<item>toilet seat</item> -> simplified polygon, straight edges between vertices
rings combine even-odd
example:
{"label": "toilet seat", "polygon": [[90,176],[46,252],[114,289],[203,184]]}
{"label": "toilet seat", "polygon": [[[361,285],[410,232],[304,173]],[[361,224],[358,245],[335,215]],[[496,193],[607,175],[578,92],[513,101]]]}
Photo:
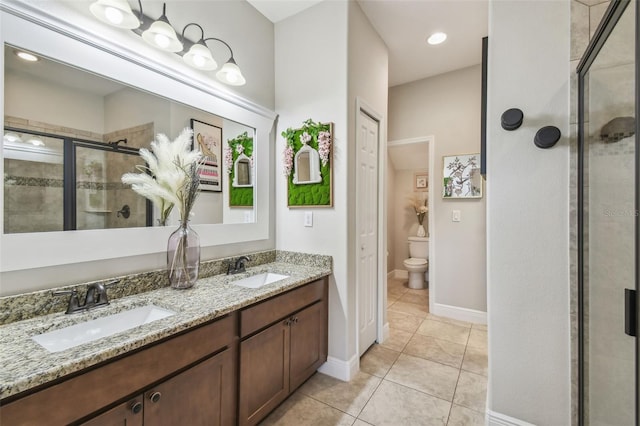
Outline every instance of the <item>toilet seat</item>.
{"label": "toilet seat", "polygon": [[428,260],[427,259],[415,258],[409,258],[404,261],[405,265],[410,266],[423,266],[428,264]]}

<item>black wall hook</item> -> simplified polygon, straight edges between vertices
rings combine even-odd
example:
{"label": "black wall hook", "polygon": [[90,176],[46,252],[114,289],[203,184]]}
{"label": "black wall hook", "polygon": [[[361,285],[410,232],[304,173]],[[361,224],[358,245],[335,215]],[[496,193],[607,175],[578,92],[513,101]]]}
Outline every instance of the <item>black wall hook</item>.
{"label": "black wall hook", "polygon": [[516,108],[512,108],[507,110],[502,114],[501,119],[501,124],[502,128],[506,130],[511,131],[518,129],[521,125],[523,121],[523,113],[520,109]]}
{"label": "black wall hook", "polygon": [[557,143],[561,136],[561,131],[557,127],[553,126],[545,126],[538,130],[534,138],[534,142],[537,147],[544,149],[551,148]]}

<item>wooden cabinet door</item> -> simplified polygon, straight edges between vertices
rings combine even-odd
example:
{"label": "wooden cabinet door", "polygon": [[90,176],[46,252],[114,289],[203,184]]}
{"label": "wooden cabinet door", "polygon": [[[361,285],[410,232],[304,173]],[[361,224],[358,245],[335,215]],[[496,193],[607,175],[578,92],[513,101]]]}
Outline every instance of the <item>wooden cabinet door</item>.
{"label": "wooden cabinet door", "polygon": [[291,347],[290,351],[290,390],[293,391],[312,375],[326,360],[327,356],[326,337],[325,338],[327,325],[325,316],[324,303],[319,302],[293,315],[290,330],[290,343]]}
{"label": "wooden cabinet door", "polygon": [[143,426],[143,396],[139,395],[131,400],[121,404],[100,415],[95,417],[81,425],[85,426]]}
{"label": "wooden cabinet door", "polygon": [[289,393],[289,360],[290,344],[288,319],[277,323],[240,343],[240,381],[239,404],[239,425],[254,425],[286,398]]}
{"label": "wooden cabinet door", "polygon": [[236,371],[234,363],[233,350],[227,349],[219,354],[202,362],[145,392],[144,419],[145,426],[172,426],[179,425],[202,426],[222,426],[235,424],[235,397],[236,393],[235,378]]}

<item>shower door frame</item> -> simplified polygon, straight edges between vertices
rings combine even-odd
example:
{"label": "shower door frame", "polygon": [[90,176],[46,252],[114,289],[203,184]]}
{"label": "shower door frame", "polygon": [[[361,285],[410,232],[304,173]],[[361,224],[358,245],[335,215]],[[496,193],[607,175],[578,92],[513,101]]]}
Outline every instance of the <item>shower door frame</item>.
{"label": "shower door frame", "polygon": [[[587,48],[576,70],[578,75],[578,176],[577,189],[578,261],[577,273],[578,277],[578,426],[585,426],[585,396],[584,381],[585,377],[584,322],[584,222],[584,156],[585,152],[584,109],[585,94],[584,79],[594,61],[629,4],[632,0],[612,0],[607,10]],[[635,207],[636,211],[635,222],[635,285],[636,297],[635,328],[636,332],[635,341],[635,412],[636,424],[640,424],[640,339],[638,335],[640,322],[638,296],[640,289],[640,268],[638,258],[640,251],[640,217],[637,213],[640,209],[640,121],[637,116],[640,109],[640,92],[638,84],[640,80],[640,44],[639,40],[640,32],[640,4],[636,4],[635,17],[635,127]]]}

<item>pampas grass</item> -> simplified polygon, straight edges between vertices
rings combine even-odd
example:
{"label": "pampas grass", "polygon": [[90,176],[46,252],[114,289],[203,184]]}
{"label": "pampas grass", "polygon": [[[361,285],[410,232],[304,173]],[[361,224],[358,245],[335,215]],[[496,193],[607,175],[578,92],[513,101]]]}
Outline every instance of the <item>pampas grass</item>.
{"label": "pampas grass", "polygon": [[139,152],[147,165],[136,167],[141,173],[127,173],[122,176],[122,182],[130,185],[134,191],[152,201],[160,210],[159,224],[164,226],[173,208],[177,206],[181,222],[185,223],[188,219],[192,208],[199,193],[199,182],[198,167],[202,158],[201,153],[191,149],[193,132],[190,128],[185,128],[173,142],[165,134],[158,134],[156,141],[151,142],[150,149],[141,148]]}

